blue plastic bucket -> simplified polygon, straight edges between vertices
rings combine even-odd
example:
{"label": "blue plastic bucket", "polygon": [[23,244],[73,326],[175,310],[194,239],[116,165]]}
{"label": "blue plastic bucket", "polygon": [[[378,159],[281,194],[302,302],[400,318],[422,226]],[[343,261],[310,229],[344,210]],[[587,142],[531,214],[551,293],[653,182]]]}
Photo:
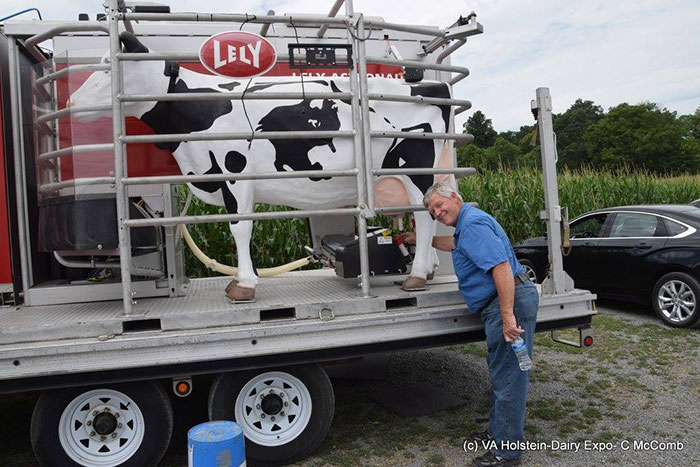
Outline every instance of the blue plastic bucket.
{"label": "blue plastic bucket", "polygon": [[234,467],[245,466],[245,452],[243,431],[237,423],[229,421],[212,421],[197,425],[188,431],[188,467]]}

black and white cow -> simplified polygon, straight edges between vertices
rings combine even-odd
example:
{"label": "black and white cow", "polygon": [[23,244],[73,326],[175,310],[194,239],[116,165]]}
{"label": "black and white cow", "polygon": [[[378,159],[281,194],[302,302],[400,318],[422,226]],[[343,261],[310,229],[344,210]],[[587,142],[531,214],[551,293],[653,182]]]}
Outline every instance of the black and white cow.
{"label": "black and white cow", "polygon": [[[248,132],[330,130],[352,130],[350,101],[338,99],[298,100],[247,100],[244,105],[240,100],[129,102],[124,104],[125,115],[138,117],[158,134],[216,132]],[[319,138],[315,139],[211,141],[156,143],[159,148],[171,150],[183,174],[252,173],[280,171],[341,170],[353,168],[355,164],[351,138]],[[194,183],[190,185],[195,195],[207,203],[225,206],[229,213],[251,213],[255,202],[290,206],[299,209],[328,209],[354,204],[357,198],[356,183],[353,177],[311,177],[285,180],[258,180]],[[142,61],[123,63],[125,94],[155,94],[205,92],[217,93],[246,90],[247,94],[284,91],[297,92],[346,92],[350,86],[347,78],[307,79],[302,83],[298,77],[257,77],[250,82],[192,72],[169,62]],[[450,166],[452,159],[445,140],[372,138],[372,168],[417,168]],[[372,101],[370,112],[372,130],[423,132],[446,132],[449,124],[450,107],[408,103]],[[421,204],[423,194],[435,179],[432,175],[381,177],[375,181],[376,206]],[[427,212],[416,212],[417,251],[406,287],[421,287],[437,265],[437,256],[431,246],[436,224]],[[251,298],[258,280],[251,261],[249,246],[252,230],[252,221],[230,223],[238,254],[238,281],[229,296],[234,299]],[[426,82],[411,85],[397,80],[369,78],[369,93],[391,95],[419,95],[431,97],[450,97],[450,86],[439,82]],[[71,95],[69,106],[110,104],[111,94],[110,74],[106,72],[95,72]],[[149,52],[134,36],[123,32],[122,41],[126,52]],[[97,111],[76,114],[82,122],[93,121],[109,114]]]}

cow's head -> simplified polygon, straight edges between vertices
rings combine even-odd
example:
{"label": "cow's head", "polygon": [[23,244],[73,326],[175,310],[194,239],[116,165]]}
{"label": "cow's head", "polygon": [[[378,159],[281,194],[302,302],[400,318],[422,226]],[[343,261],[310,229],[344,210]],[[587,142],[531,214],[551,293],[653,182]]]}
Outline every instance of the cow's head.
{"label": "cow's head", "polygon": [[[164,66],[162,61],[124,61],[122,64],[124,88],[124,93],[133,94],[162,94],[166,93],[170,79],[164,75]],[[110,71],[95,71],[76,91],[72,93],[67,103],[67,107],[76,107],[100,105],[110,105],[112,101],[111,75]],[[123,48],[124,53],[146,53],[150,51],[132,33],[124,32],[119,35]],[[139,117],[153,107],[153,102],[125,102],[124,107],[125,115]],[[80,122],[90,122],[103,117],[111,116],[111,109],[76,113],[75,115]],[[109,63],[109,51],[102,58],[102,63]]]}

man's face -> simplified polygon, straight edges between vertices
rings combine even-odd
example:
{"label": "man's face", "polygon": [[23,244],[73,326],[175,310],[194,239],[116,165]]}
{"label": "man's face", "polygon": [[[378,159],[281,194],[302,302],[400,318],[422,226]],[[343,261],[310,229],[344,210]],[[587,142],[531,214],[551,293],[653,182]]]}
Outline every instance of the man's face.
{"label": "man's face", "polygon": [[456,194],[452,193],[450,197],[446,197],[436,194],[432,196],[428,205],[428,209],[435,219],[448,226],[455,226],[463,203],[457,196]]}

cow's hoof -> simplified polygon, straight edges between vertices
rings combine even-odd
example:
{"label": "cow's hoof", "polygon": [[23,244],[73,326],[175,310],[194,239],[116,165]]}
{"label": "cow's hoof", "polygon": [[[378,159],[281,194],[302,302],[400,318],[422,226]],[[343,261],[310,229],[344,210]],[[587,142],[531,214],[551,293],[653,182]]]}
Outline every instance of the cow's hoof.
{"label": "cow's hoof", "polygon": [[426,289],[426,279],[421,278],[413,276],[409,276],[409,277],[405,279],[400,288],[405,291],[418,291]]}
{"label": "cow's hoof", "polygon": [[427,276],[426,280],[429,281],[433,280],[434,278],[434,272],[430,272],[432,273],[428,273]]}
{"label": "cow's hoof", "polygon": [[232,289],[238,283],[238,279],[235,277],[233,277],[230,283],[226,286],[225,291],[225,293],[227,296]]}
{"label": "cow's hoof", "polygon": [[254,301],[255,297],[255,287],[246,286],[236,281],[236,283],[232,285],[231,289],[227,293],[227,297],[232,301],[236,303],[249,302]]}

